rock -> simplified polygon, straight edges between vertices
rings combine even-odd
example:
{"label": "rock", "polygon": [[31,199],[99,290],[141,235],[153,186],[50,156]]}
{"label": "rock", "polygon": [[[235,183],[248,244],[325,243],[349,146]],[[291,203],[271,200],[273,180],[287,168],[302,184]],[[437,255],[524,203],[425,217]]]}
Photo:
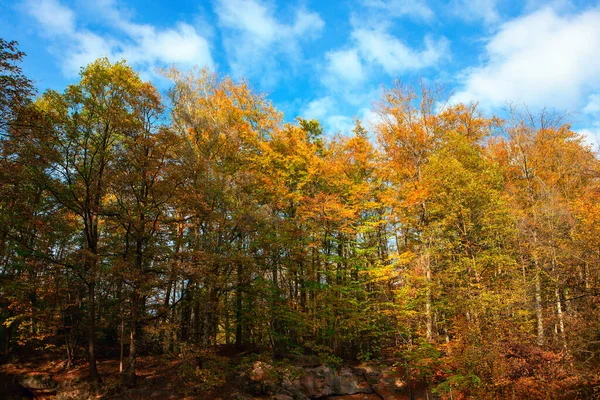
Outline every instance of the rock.
{"label": "rock", "polygon": [[32,393],[26,389],[21,385],[15,382],[12,376],[0,373],[0,398],[8,400],[22,400],[31,399],[34,397]]}
{"label": "rock", "polygon": [[316,368],[310,368],[306,369],[306,373],[300,379],[300,383],[302,387],[302,391],[308,398],[319,398],[332,395],[335,393],[334,388],[336,377],[336,375],[332,369],[326,366],[321,366]]}
{"label": "rock", "polygon": [[238,392],[233,392],[235,393],[231,394],[229,398],[232,400],[253,400],[253,397],[250,396],[244,393]]}
{"label": "rock", "polygon": [[409,393],[409,389],[399,370],[393,367],[380,368],[373,364],[363,364],[356,367],[341,367],[337,372],[326,365],[312,368],[301,368],[299,375],[288,368],[280,369],[263,362],[255,362],[249,371],[238,376],[238,387],[243,388],[246,392],[256,396],[268,396],[273,400],[301,400],[325,398],[331,396],[348,396],[353,399],[370,398],[373,393],[380,398],[387,400],[406,399]]}
{"label": "rock", "polygon": [[381,372],[379,368],[374,364],[370,363],[364,363],[354,368],[354,372],[358,375],[362,375],[369,383],[373,385],[378,383],[381,376]]}
{"label": "rock", "polygon": [[181,397],[178,394],[170,391],[136,388],[134,389],[130,389],[126,391],[127,395],[135,398],[168,400],[171,399],[177,399]]}
{"label": "rock", "polygon": [[271,396],[270,400],[296,400],[292,397],[284,394],[279,394]]}
{"label": "rock", "polygon": [[321,366],[316,368],[305,368],[305,374],[297,380],[293,382],[294,387],[300,390],[303,394],[309,398],[320,398],[328,396],[334,396],[358,394],[364,393],[367,394],[373,392],[372,388],[362,375],[362,373],[357,374],[352,368],[347,367],[343,367],[337,372],[326,366]]}
{"label": "rock", "polygon": [[374,391],[382,398],[385,400],[405,399],[407,394],[409,393],[408,386],[401,375],[395,367],[387,367],[382,370],[377,384],[373,386]]}
{"label": "rock", "polygon": [[355,373],[355,371],[347,367],[342,367],[339,371],[336,378],[335,395],[349,395],[363,393],[372,393],[373,391],[371,387],[364,377]]}
{"label": "rock", "polygon": [[48,374],[38,373],[39,374],[20,376],[18,379],[18,383],[25,388],[29,390],[51,390],[55,389],[58,385],[56,381]]}
{"label": "rock", "polygon": [[278,395],[282,395],[290,397],[294,400],[308,400],[308,397],[304,394],[302,386],[298,380],[293,381],[285,380],[279,387],[275,388],[274,392]]}
{"label": "rock", "polygon": [[249,375],[250,379],[255,382],[264,382],[269,378],[273,371],[273,367],[261,361],[256,361],[253,365]]}
{"label": "rock", "polygon": [[237,375],[234,381],[234,385],[241,388],[246,392],[252,395],[257,396],[268,394],[272,394],[271,387],[275,385],[273,378],[274,367],[261,361],[258,361],[253,363],[249,371],[243,371]]}
{"label": "rock", "polygon": [[277,369],[273,366],[261,361],[256,361],[251,367],[249,371],[240,373],[234,378],[233,385],[242,389],[246,392],[254,396],[282,396],[282,400],[288,398],[294,400],[306,400],[307,398],[300,389],[301,385],[297,382],[292,382],[288,372],[284,369]]}

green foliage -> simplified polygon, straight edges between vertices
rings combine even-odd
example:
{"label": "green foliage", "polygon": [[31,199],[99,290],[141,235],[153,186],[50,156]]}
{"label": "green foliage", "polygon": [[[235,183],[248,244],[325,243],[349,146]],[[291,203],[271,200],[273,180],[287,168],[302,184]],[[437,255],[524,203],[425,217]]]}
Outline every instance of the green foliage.
{"label": "green foliage", "polygon": [[452,375],[446,378],[446,380],[438,385],[433,389],[433,392],[440,395],[452,395],[452,393],[469,393],[476,389],[480,386],[481,382],[480,378],[473,374],[469,374],[465,376],[461,375]]}
{"label": "green foliage", "polygon": [[182,345],[180,351],[179,358],[181,361],[178,367],[179,371],[178,375],[181,380],[182,387],[185,387],[187,392],[191,394],[207,394],[216,388],[224,386],[228,374],[232,371],[227,358],[217,356],[213,350],[198,349],[195,345]]}
{"label": "green foliage", "polygon": [[385,92],[375,110],[381,118],[369,133],[357,119],[352,135],[328,136],[319,121],[302,119],[288,125],[264,95],[253,92],[248,84],[197,70],[185,74],[174,69],[164,72],[172,82],[168,110],[154,85],[144,81],[125,63],[100,59],[83,68],[79,81],[60,93],[52,90],[32,102],[33,89],[17,65],[23,55],[13,42],[0,41],[0,84],[9,86],[1,95],[0,184],[0,272],[1,336],[7,347],[25,345],[37,348],[64,346],[70,360],[86,346],[92,361],[97,339],[106,353],[119,354],[119,344],[129,342],[126,377],[135,378],[136,359],[140,353],[161,352],[180,355],[181,383],[201,395],[225,384],[230,367],[213,349],[220,349],[249,369],[258,360],[270,365],[268,378],[278,382],[296,373],[273,359],[312,357],[336,369],[345,362],[379,360],[405,369],[409,380],[434,387],[441,396],[461,398],[544,398],[544,384],[556,393],[591,393],[600,365],[597,316],[600,256],[599,162],[574,131],[554,118],[514,115],[510,122],[483,115],[474,104],[439,107],[443,102],[425,88],[419,93],[398,84]]}
{"label": "green foliage", "polygon": [[30,101],[31,96],[36,92],[32,82],[24,75],[19,64],[25,55],[23,52],[18,49],[18,43],[14,41],[10,41],[0,38],[0,137],[15,132],[18,128],[16,124],[20,113],[23,109]]}

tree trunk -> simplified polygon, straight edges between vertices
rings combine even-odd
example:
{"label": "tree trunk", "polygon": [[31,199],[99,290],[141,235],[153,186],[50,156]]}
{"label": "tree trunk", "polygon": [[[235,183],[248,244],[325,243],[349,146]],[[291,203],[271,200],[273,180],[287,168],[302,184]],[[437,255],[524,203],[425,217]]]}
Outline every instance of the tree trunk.
{"label": "tree trunk", "polygon": [[243,343],[243,329],[242,312],[243,314],[242,305],[242,267],[241,263],[238,263],[236,268],[237,278],[237,284],[235,297],[236,305],[236,339],[235,344],[237,347],[241,347]]}
{"label": "tree trunk", "polygon": [[89,376],[94,386],[100,385],[101,379],[97,370],[97,366],[95,350],[95,295],[96,273],[98,235],[98,221],[96,216],[91,211],[86,211],[84,221],[84,234],[85,238],[84,245],[84,266],[88,276],[88,280],[87,284],[88,290],[88,348],[89,370]]}
{"label": "tree trunk", "polygon": [[94,277],[88,285],[88,320],[88,346],[89,368],[90,379],[95,384],[99,384],[101,379],[97,369],[97,365],[95,351],[95,284]]}
{"label": "tree trunk", "polygon": [[[538,268],[536,268],[535,281],[535,306],[537,325],[537,342],[538,346],[542,346],[544,342],[544,329],[542,307],[541,284],[540,274]],[[536,264],[537,267],[537,261]]]}
{"label": "tree trunk", "polygon": [[129,352],[127,363],[121,378],[122,384],[128,387],[133,387],[136,383],[137,349],[138,331],[138,319],[140,299],[138,292],[134,290],[132,294],[131,301],[130,331]]}
{"label": "tree trunk", "polygon": [[426,289],[426,303],[425,307],[426,319],[426,337],[428,341],[433,341],[433,326],[432,303],[432,293],[431,289],[432,275],[431,268],[429,252],[422,256],[422,261],[425,269],[426,281],[427,288]]}
{"label": "tree trunk", "polygon": [[559,325],[559,330],[563,344],[564,349],[567,350],[568,348],[567,344],[563,313],[561,300],[560,291],[557,287],[555,290],[556,304],[556,308]]}

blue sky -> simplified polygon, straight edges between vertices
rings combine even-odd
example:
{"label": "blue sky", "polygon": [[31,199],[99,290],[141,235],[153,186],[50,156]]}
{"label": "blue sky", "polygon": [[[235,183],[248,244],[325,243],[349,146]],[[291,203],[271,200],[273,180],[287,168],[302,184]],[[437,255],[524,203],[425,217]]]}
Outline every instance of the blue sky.
{"label": "blue sky", "polygon": [[174,63],[184,70],[198,64],[237,78],[245,77],[257,91],[265,92],[290,121],[297,116],[320,119],[330,132],[350,130],[355,116],[373,122],[372,103],[378,100],[382,85],[390,86],[395,79],[411,84],[421,80],[442,85],[451,95],[451,101],[476,102],[487,112],[502,113],[508,103],[527,104],[533,112],[544,107],[572,113],[573,127],[595,144],[600,131],[600,1],[577,1],[419,0],[302,0],[298,1],[264,0],[147,1],[137,0],[30,0],[16,1],[0,0],[0,37],[19,41],[21,49],[28,54],[23,70],[43,90],[49,88],[60,90],[76,80],[80,67],[103,55],[115,60],[124,58],[143,76],[164,90],[168,85],[154,70]]}

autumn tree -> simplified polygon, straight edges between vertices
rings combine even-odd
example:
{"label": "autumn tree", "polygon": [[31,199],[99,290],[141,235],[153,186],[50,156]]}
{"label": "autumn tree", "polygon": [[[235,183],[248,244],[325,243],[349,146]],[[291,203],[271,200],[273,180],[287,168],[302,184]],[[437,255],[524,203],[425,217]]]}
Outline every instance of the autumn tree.
{"label": "autumn tree", "polygon": [[156,90],[151,84],[138,81],[133,89],[137,91],[129,104],[132,121],[131,125],[123,131],[118,144],[115,148],[115,168],[112,172],[112,178],[107,192],[110,197],[106,206],[107,215],[115,225],[116,235],[121,241],[122,250],[118,254],[115,266],[121,265],[122,281],[126,283],[130,298],[129,323],[129,347],[128,360],[123,372],[123,381],[128,386],[134,386],[136,379],[136,361],[138,350],[139,333],[146,309],[146,300],[160,283],[161,268],[167,261],[166,257],[160,255],[166,233],[165,228],[172,218],[170,210],[178,183],[174,167],[179,149],[179,140],[163,123],[161,99]]}
{"label": "autumn tree", "polygon": [[20,65],[25,54],[18,49],[18,43],[14,41],[10,41],[0,38],[0,135],[5,135],[9,134],[10,127],[15,123],[18,113],[22,110],[24,106],[30,102],[35,90],[32,82],[23,73]]}
{"label": "autumn tree", "polygon": [[92,380],[98,382],[100,378],[96,366],[95,338],[96,334],[96,287],[103,260],[101,245],[101,223],[105,214],[111,180],[116,170],[116,151],[121,145],[122,138],[138,128],[144,121],[145,115],[136,114],[143,85],[137,74],[123,62],[111,64],[107,59],[99,59],[81,71],[81,82],[67,88],[63,94],[52,91],[46,92],[38,104],[53,122],[47,137],[38,143],[38,155],[48,160],[49,167],[38,172],[46,188],[54,197],[58,204],[78,216],[81,228],[81,260],[78,272],[87,288],[87,301],[88,351],[90,375]]}
{"label": "autumn tree", "polygon": [[[263,145],[280,121],[279,114],[264,97],[253,93],[246,83],[237,84],[227,78],[220,80],[205,71],[184,74],[172,69],[167,74],[175,83],[170,93],[174,126],[179,135],[185,139],[184,164],[186,171],[185,189],[188,194],[179,205],[180,216],[188,220],[186,231],[189,246],[184,250],[189,258],[184,264],[185,274],[190,277],[186,294],[184,318],[189,319],[193,315],[194,341],[212,345],[217,342],[220,304],[226,307],[223,311],[227,320],[229,293],[234,292],[235,341],[239,346],[243,343],[247,325],[243,310],[253,309],[250,285],[252,258],[252,237],[264,214],[260,209],[270,188],[262,170]],[[183,340],[191,340],[187,322],[183,322],[181,335]],[[233,275],[235,284],[230,280]]]}
{"label": "autumn tree", "polygon": [[319,120],[300,118],[286,121],[265,95],[256,92],[249,83],[197,69],[185,73],[173,68],[162,72],[172,83],[165,99],[125,63],[99,59],[81,70],[80,81],[62,92],[48,91],[35,101],[33,87],[17,66],[23,55],[13,42],[1,41],[0,50],[0,295],[3,350],[66,348],[67,369],[77,362],[82,342],[86,339],[90,378],[98,384],[97,357],[120,355],[122,385],[135,386],[139,356],[177,357],[185,382],[199,381],[213,387],[224,383],[228,372],[221,364],[218,379],[208,371],[217,351],[234,352],[242,357],[253,351],[292,361],[305,354],[335,368],[345,362],[380,360],[401,370],[408,384],[423,384],[442,398],[545,398],[552,392],[566,398],[590,398],[599,379],[598,314],[600,243],[598,158],[558,113],[514,113],[503,119],[485,114],[474,104],[446,104],[441,90],[421,86],[415,89],[398,83],[384,91],[370,131],[357,119],[351,132],[331,133]]}

